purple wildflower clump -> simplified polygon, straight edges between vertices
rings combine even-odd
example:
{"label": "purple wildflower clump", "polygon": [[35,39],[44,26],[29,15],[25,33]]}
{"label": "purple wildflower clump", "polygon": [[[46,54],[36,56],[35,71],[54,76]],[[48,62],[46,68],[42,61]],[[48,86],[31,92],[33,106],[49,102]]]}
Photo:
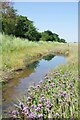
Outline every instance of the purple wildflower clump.
{"label": "purple wildflower clump", "polygon": [[42,118],[43,116],[43,114],[38,114],[38,118]]}
{"label": "purple wildflower clump", "polygon": [[49,87],[47,85],[43,87],[45,88],[43,89],[48,90]]}
{"label": "purple wildflower clump", "polygon": [[38,108],[39,106],[41,109],[42,105],[43,104],[38,104]]}
{"label": "purple wildflower clump", "polygon": [[63,95],[65,96],[66,95],[66,91],[63,91]]}
{"label": "purple wildflower clump", "polygon": [[37,85],[36,88],[39,89],[40,87],[40,85]]}
{"label": "purple wildflower clump", "polygon": [[14,115],[13,116],[13,117],[17,117],[19,114],[19,112],[15,110],[13,110],[10,114]]}
{"label": "purple wildflower clump", "polygon": [[35,110],[36,112],[40,112],[41,108],[39,107],[38,106]]}
{"label": "purple wildflower clump", "polygon": [[50,83],[51,86],[54,87],[54,83]]}
{"label": "purple wildflower clump", "polygon": [[65,86],[66,85],[62,84],[62,88],[65,88]]}
{"label": "purple wildflower clump", "polygon": [[34,108],[36,106],[33,104],[32,103],[31,108]]}
{"label": "purple wildflower clump", "polygon": [[58,96],[54,93],[53,96],[54,97]]}
{"label": "purple wildflower clump", "polygon": [[[40,120],[43,119],[47,119],[51,117],[56,118],[66,118],[77,117],[78,105],[78,98],[77,91],[74,89],[76,86],[73,82],[71,78],[71,76],[70,75],[68,79],[66,74],[66,79],[64,73],[54,72],[54,77],[49,78],[51,77],[46,76],[46,80],[45,80],[42,82],[41,80],[38,85],[35,86],[35,89],[32,88],[32,86],[30,90],[29,88],[28,95],[26,101],[20,102],[19,106],[16,111],[11,112],[14,117],[17,116],[21,117],[24,116],[25,120],[28,118],[30,118],[32,120],[36,118],[37,119],[39,118]],[[75,82],[77,82],[76,79]],[[63,73],[63,78],[62,76]]]}
{"label": "purple wildflower clump", "polygon": [[18,114],[17,113],[16,110],[13,110],[12,113],[14,115]]}
{"label": "purple wildflower clump", "polygon": [[40,102],[43,102],[45,100],[44,96],[40,98]]}
{"label": "purple wildflower clump", "polygon": [[48,103],[46,107],[48,108],[51,108],[51,105],[49,104]]}
{"label": "purple wildflower clump", "polygon": [[36,114],[33,112],[30,113],[28,118],[31,119],[32,119],[36,118]]}
{"label": "purple wildflower clump", "polygon": [[49,105],[50,104],[50,100],[48,98],[45,103],[45,105]]}
{"label": "purple wildflower clump", "polygon": [[29,107],[27,106],[26,105],[23,109],[24,112],[27,113],[28,113]]}

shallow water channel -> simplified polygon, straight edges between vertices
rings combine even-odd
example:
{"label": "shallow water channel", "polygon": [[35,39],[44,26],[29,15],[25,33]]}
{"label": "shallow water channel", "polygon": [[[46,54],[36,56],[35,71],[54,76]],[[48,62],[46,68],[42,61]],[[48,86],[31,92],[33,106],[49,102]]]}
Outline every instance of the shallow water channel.
{"label": "shallow water channel", "polygon": [[43,80],[45,75],[51,70],[52,70],[56,67],[61,64],[66,64],[66,62],[67,62],[65,57],[63,56],[56,56],[51,54],[46,56],[45,56],[42,58],[32,63],[26,67],[26,69],[20,72],[17,72],[17,76],[13,79],[7,84],[5,89],[3,91],[3,104],[2,108],[4,112],[2,113],[6,114],[6,111],[8,111],[12,108],[14,103],[16,103],[17,98],[19,98],[25,94],[26,94],[26,92],[30,85],[32,85],[34,81],[36,84],[41,80]]}

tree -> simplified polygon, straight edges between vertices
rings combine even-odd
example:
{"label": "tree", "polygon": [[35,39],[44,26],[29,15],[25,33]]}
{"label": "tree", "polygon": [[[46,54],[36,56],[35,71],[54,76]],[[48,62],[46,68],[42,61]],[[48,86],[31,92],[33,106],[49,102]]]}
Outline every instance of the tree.
{"label": "tree", "polygon": [[13,7],[11,2],[5,2],[7,1],[3,2],[2,1],[0,8],[1,8],[2,20],[2,32],[5,32],[7,34],[14,34],[15,30],[15,23],[16,15],[16,11]]}
{"label": "tree", "polygon": [[40,40],[45,41],[59,41],[59,38],[57,34],[53,33],[49,30],[45,31],[42,33],[42,36]]}
{"label": "tree", "polygon": [[4,33],[10,35],[10,34],[14,35],[18,37],[21,37],[26,38],[33,41],[39,41],[39,39],[41,36],[42,35],[38,32],[33,24],[32,20],[31,22],[27,17],[21,15],[17,15],[16,12],[16,11],[13,7],[13,5],[9,2],[2,2],[2,6],[1,10],[2,16],[2,20],[1,19],[0,21],[2,21],[2,30]]}
{"label": "tree", "polygon": [[15,36],[20,37],[21,37],[25,38],[25,34],[27,30],[28,32],[29,26],[31,23],[31,21],[26,18],[28,17],[23,16],[19,15],[21,16],[17,15],[16,18],[15,24],[16,22],[15,27]]}
{"label": "tree", "polygon": [[47,33],[43,32],[42,31],[40,41],[48,41],[49,37],[49,35]]}
{"label": "tree", "polygon": [[66,43],[66,40],[64,39],[60,39],[60,42]]}
{"label": "tree", "polygon": [[32,41],[39,41],[39,40],[41,36],[41,34],[36,30],[35,25],[34,27],[32,23],[30,23],[28,29],[28,31],[26,31],[25,36],[27,38]]}

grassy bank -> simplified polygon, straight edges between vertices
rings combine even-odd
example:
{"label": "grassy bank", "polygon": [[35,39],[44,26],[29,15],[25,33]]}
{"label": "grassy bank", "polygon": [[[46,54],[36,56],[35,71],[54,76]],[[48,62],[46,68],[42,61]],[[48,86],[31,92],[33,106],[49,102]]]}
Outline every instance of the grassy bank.
{"label": "grassy bank", "polygon": [[0,49],[2,57],[2,59],[0,59],[0,73],[2,69],[3,71],[1,75],[4,77],[1,79],[8,79],[9,76],[10,78],[10,72],[15,70],[24,68],[25,66],[34,60],[37,59],[46,54],[52,53],[57,54],[62,54],[67,55],[69,52],[69,47],[67,43],[63,44],[65,43],[49,42],[45,42],[39,41],[41,42],[35,42],[29,41],[26,39],[16,38],[16,37],[4,35],[0,34]]}
{"label": "grassy bank", "polygon": [[[50,73],[49,74],[45,76],[44,81],[40,81],[40,82],[36,87],[35,85],[31,86],[29,90],[28,91],[28,96],[25,96],[23,100],[19,102],[19,104],[16,108],[16,110],[14,110],[11,112],[13,116],[21,118],[22,120],[28,118],[43,118],[41,119],[45,118],[45,119],[49,118],[53,118],[58,119],[58,118],[65,119],[63,118],[79,120],[80,119],[79,110],[79,101],[78,91],[79,93],[78,84],[78,45],[76,44],[69,44],[69,56],[67,57],[67,61],[68,61],[66,65],[61,65],[57,67],[54,71],[50,71]],[[62,48],[64,52],[64,47],[62,47]]]}

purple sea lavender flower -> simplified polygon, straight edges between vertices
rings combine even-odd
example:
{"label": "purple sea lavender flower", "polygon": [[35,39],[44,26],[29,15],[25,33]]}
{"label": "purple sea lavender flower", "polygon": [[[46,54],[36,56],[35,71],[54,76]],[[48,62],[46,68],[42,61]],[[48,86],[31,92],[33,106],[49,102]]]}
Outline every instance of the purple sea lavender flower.
{"label": "purple sea lavender flower", "polygon": [[43,104],[38,104],[38,108],[39,106],[41,109],[42,105]]}
{"label": "purple sea lavender flower", "polygon": [[64,97],[64,94],[62,93],[59,94],[60,97]]}
{"label": "purple sea lavender flower", "polygon": [[38,117],[41,118],[43,117],[43,114],[38,114]]}
{"label": "purple sea lavender flower", "polygon": [[43,89],[48,90],[48,86],[47,85],[43,87],[45,88]]}
{"label": "purple sea lavender flower", "polygon": [[10,114],[12,114],[12,111],[7,112]]}
{"label": "purple sea lavender flower", "polygon": [[45,99],[46,98],[42,97],[40,98],[40,102],[44,101]]}
{"label": "purple sea lavender flower", "polygon": [[53,97],[56,97],[56,94],[53,94]]}
{"label": "purple sea lavender flower", "polygon": [[54,83],[50,83],[51,86],[54,87]]}
{"label": "purple sea lavender flower", "polygon": [[15,110],[13,110],[12,113],[12,115],[17,115],[19,113]]}
{"label": "purple sea lavender flower", "polygon": [[27,107],[26,105],[23,109],[24,112],[27,113],[29,109],[28,105]]}
{"label": "purple sea lavender flower", "polygon": [[20,102],[19,105],[23,110],[24,104]]}
{"label": "purple sea lavender flower", "polygon": [[36,118],[36,114],[33,112],[32,111],[29,115],[30,120],[31,118],[33,118],[31,119]]}
{"label": "purple sea lavender flower", "polygon": [[37,89],[40,88],[40,85],[37,85],[36,87]]}
{"label": "purple sea lavender flower", "polygon": [[51,108],[51,105],[49,104],[48,103],[46,107],[48,108]]}
{"label": "purple sea lavender flower", "polygon": [[37,107],[38,106],[34,105],[34,109],[37,109]]}
{"label": "purple sea lavender flower", "polygon": [[49,101],[45,102],[45,105],[48,105],[49,103]]}
{"label": "purple sea lavender flower", "polygon": [[33,105],[32,103],[31,108],[34,108],[34,104]]}
{"label": "purple sea lavender flower", "polygon": [[50,104],[50,100],[48,98],[45,103],[46,105]]}
{"label": "purple sea lavender flower", "polygon": [[40,112],[41,108],[40,110],[40,107],[36,107],[38,108],[34,110],[37,112]]}
{"label": "purple sea lavender flower", "polygon": [[63,91],[63,95],[65,96],[66,95],[66,91]]}
{"label": "purple sea lavender flower", "polygon": [[62,88],[66,87],[64,86],[66,85],[62,84]]}

